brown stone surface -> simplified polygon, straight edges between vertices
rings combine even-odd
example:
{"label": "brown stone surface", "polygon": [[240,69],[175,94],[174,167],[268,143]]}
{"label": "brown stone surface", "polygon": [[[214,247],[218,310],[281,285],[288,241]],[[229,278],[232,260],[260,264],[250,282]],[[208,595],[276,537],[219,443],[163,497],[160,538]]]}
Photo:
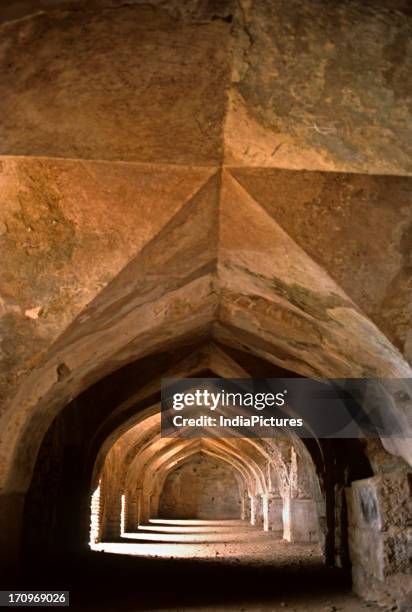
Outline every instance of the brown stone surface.
{"label": "brown stone surface", "polygon": [[94,8],[85,2],[78,7],[66,3],[61,7],[35,11],[32,16],[7,22],[2,25],[1,61],[2,113],[0,124],[1,153],[6,154],[152,162],[212,164],[220,162],[222,154],[222,130],[225,102],[224,93],[229,74],[228,61],[229,25],[219,20],[194,26],[180,22],[166,11],[146,4],[122,3],[119,7],[101,4]]}
{"label": "brown stone surface", "polygon": [[[284,229],[274,211],[266,209],[267,185],[263,183],[259,194],[253,181],[248,192],[228,170],[215,174],[212,169],[118,164],[109,168],[105,163],[30,161],[17,158],[7,161],[26,181],[6,174],[5,184],[9,194],[4,211],[10,225],[3,236],[10,268],[5,267],[3,283],[10,295],[14,327],[6,326],[6,342],[22,351],[22,359],[9,360],[6,382],[19,387],[19,395],[12,399],[12,388],[7,386],[16,424],[21,422],[22,413],[34,416],[27,428],[24,449],[35,448],[56,410],[90,384],[124,364],[160,349],[207,337],[252,353],[274,364],[305,375],[408,377],[410,368],[393,345],[328,273],[329,259],[334,263],[334,244],[320,240],[322,254],[328,246],[331,256],[320,265],[299,243],[296,231],[306,232],[305,225]],[[371,255],[368,274],[389,275],[386,258]],[[19,427],[7,416],[5,445],[10,448],[20,436]],[[314,175],[314,190],[331,176],[332,189],[345,189],[333,175]],[[398,243],[386,243],[388,258],[399,266]],[[358,270],[355,248],[344,269]],[[24,387],[18,382],[35,366]],[[372,195],[378,187],[372,176],[369,185]],[[400,414],[406,419],[407,403],[399,406]],[[17,280],[28,277],[31,282],[27,288]],[[409,450],[399,445],[398,451],[407,458]],[[20,464],[17,446],[13,471]],[[15,329],[21,326],[17,342]],[[16,474],[11,481],[17,486]]]}
{"label": "brown stone surface", "polygon": [[404,174],[411,174],[410,156],[411,14],[405,2],[373,2],[329,3],[320,10],[316,1],[283,0],[277,3],[226,0],[222,3],[190,1],[184,3],[107,0],[42,2],[14,2],[1,7],[3,119],[0,127],[1,153],[182,163],[220,163],[225,147],[225,162],[231,165]]}
{"label": "brown stone surface", "polygon": [[1,371],[3,396],[18,374],[33,368],[41,360],[42,353],[93,298],[160,230],[208,180],[213,171],[207,169],[191,168],[190,173],[179,167],[132,166],[127,164],[84,163],[72,161],[9,159],[1,161],[0,183],[1,187],[0,240],[3,262],[1,270],[0,293],[2,340]]}
{"label": "brown stone surface", "polygon": [[401,606],[408,606],[412,598],[410,578],[412,559],[411,543],[412,511],[411,474],[409,470],[400,469],[371,478],[354,482],[347,492],[349,515],[349,542],[352,564],[352,571],[355,590],[364,597],[390,605],[396,602]]}
{"label": "brown stone surface", "polygon": [[376,324],[384,330],[401,350],[409,351],[405,343],[409,343],[411,288],[410,269],[410,231],[412,220],[412,183],[408,178],[346,174],[250,169],[233,169],[231,173],[244,188],[312,259],[322,266],[354,302],[368,314]]}
{"label": "brown stone surface", "polygon": [[319,5],[317,1],[282,0],[276,3],[241,1],[242,18],[235,44],[234,61],[229,111],[225,129],[225,163],[236,165],[404,174],[411,174],[411,128],[409,103],[411,87],[411,16],[394,9],[396,5],[383,3],[335,2]]}
{"label": "brown stone surface", "polygon": [[163,518],[204,519],[210,520],[233,519],[240,518],[241,508],[240,493],[234,472],[229,467],[214,461],[210,458],[195,455],[190,460],[174,470],[169,472],[164,483],[159,502],[158,515]]}

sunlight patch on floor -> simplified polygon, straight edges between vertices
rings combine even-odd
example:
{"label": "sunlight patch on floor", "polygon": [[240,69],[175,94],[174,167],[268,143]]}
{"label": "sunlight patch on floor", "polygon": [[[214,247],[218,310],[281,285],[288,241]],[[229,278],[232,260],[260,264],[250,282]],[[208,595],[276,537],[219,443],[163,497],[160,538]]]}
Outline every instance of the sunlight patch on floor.
{"label": "sunlight patch on floor", "polygon": [[282,540],[272,532],[266,532],[243,521],[196,521],[152,519],[147,525],[142,525],[134,532],[123,533],[121,537],[123,541],[91,544],[92,550],[114,554],[169,558],[189,558],[243,561],[251,559],[259,559],[266,562],[275,557],[286,562],[300,555],[312,562],[319,562],[323,559],[318,545],[310,544],[292,544]]}

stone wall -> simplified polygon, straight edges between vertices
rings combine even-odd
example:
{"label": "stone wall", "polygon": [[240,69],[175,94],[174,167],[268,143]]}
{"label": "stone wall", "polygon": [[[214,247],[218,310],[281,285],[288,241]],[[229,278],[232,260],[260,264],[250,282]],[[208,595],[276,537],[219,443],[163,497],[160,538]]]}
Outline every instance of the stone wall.
{"label": "stone wall", "polygon": [[239,488],[232,470],[225,466],[209,459],[198,456],[190,460],[169,474],[166,479],[160,499],[159,514],[162,518],[211,519],[239,519],[241,512],[241,501]]}
{"label": "stone wall", "polygon": [[313,499],[285,499],[283,507],[284,539],[291,542],[319,542],[319,523],[316,505]]}
{"label": "stone wall", "polygon": [[409,610],[412,603],[412,472],[405,468],[382,474],[367,479],[356,481],[347,489],[349,532],[349,545],[352,564],[353,582],[355,591],[364,598],[377,601],[382,605],[399,604],[400,609]]}

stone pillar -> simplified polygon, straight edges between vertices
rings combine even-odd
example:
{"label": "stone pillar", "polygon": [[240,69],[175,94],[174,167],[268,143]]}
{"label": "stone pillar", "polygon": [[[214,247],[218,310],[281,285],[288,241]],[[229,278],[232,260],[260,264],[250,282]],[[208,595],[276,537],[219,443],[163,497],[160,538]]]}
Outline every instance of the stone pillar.
{"label": "stone pillar", "polygon": [[317,542],[319,529],[316,503],[310,499],[295,499],[285,498],[283,506],[283,538],[290,542]]}
{"label": "stone pillar", "polygon": [[126,532],[135,532],[137,529],[137,502],[135,493],[129,493],[128,498],[127,506],[126,523]]}
{"label": "stone pillar", "polygon": [[287,541],[293,541],[292,536],[291,506],[293,500],[290,499],[290,498],[286,497],[284,500],[282,513],[283,523],[284,528],[283,529],[283,539]]}
{"label": "stone pillar", "polygon": [[152,493],[150,503],[150,514],[151,512],[150,518],[154,518],[159,516],[160,495],[160,493],[155,492],[157,493]]}
{"label": "stone pillar", "polygon": [[256,496],[252,495],[250,497],[250,521],[251,525],[255,525],[256,517],[256,504],[255,502]]}
{"label": "stone pillar", "polygon": [[254,495],[253,500],[254,498],[254,505],[253,503],[254,513],[254,522],[251,524],[256,526],[257,527],[262,527],[263,529],[263,500],[261,495]]}
{"label": "stone pillar", "polygon": [[136,492],[136,510],[137,528],[142,522],[142,491],[143,490],[139,489]]}
{"label": "stone pillar", "polygon": [[140,523],[143,524],[147,524],[151,516],[151,496],[149,495],[141,495],[140,514]]}
{"label": "stone pillar", "polygon": [[242,498],[242,500],[241,519],[246,521],[250,521],[251,517],[251,500],[248,493],[246,492],[245,492]]}
{"label": "stone pillar", "polygon": [[347,510],[347,506],[345,494],[345,488],[343,484],[335,484],[334,491],[335,502],[334,523],[334,547],[335,559],[334,559],[336,567],[350,569],[351,565],[349,560],[348,543]]}
{"label": "stone pillar", "polygon": [[123,534],[126,530],[126,519],[128,511],[128,499],[125,494],[121,494],[121,503],[120,524],[120,534],[123,535]]}
{"label": "stone pillar", "polygon": [[346,492],[348,507],[349,539],[349,551],[352,564],[353,585],[356,593],[365,598],[377,601],[382,606],[398,605],[398,609],[412,609],[412,583],[410,574],[412,561],[412,472],[405,468],[375,476],[371,478],[353,482]]}
{"label": "stone pillar", "polygon": [[101,493],[101,487],[100,483],[99,483],[92,495],[91,507],[90,522],[90,543],[93,544],[100,542],[101,538],[101,505],[100,501]]}
{"label": "stone pillar", "polygon": [[267,530],[274,532],[281,538],[283,537],[283,499],[278,495],[269,494],[268,498],[267,521]]}
{"label": "stone pillar", "polygon": [[106,500],[102,530],[102,540],[107,542],[114,541],[118,541],[121,537],[121,521],[122,509],[121,494],[119,493],[110,497],[110,499]]}
{"label": "stone pillar", "polygon": [[264,494],[263,496],[262,494],[262,510],[263,528],[264,532],[269,530],[268,515],[268,494]]}

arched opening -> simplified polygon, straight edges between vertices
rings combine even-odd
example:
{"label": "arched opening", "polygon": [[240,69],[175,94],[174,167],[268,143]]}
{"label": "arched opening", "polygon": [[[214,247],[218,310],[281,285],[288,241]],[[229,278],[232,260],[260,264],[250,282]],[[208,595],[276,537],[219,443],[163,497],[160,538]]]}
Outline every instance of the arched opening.
{"label": "arched opening", "polygon": [[[160,437],[159,382],[151,367],[175,368],[180,362],[176,350],[129,365],[89,388],[67,407],[53,423],[42,445],[25,505],[25,556],[31,573],[35,557],[39,568],[59,563],[66,567],[68,559],[82,558],[93,566],[95,562],[89,556],[104,554],[94,566],[99,575],[113,569],[113,558],[134,560],[145,565],[122,565],[122,571],[143,570],[149,581],[159,569],[147,563],[194,559],[210,562],[214,559],[253,573],[258,567],[277,572],[285,590],[284,597],[291,597],[294,567],[299,567],[299,579],[319,596],[327,575],[331,590],[346,592],[351,564],[348,548],[349,533],[345,489],[356,481],[374,476],[369,458],[372,445],[353,440],[322,440],[307,442],[297,439],[207,439],[181,440]],[[225,371],[229,376],[241,359],[241,353],[227,353],[225,346],[198,347],[182,348],[182,363],[187,364],[188,350],[196,356],[190,375],[216,376],[222,373],[216,364],[211,370],[202,363],[202,355],[210,358],[210,351],[226,354]],[[225,473],[232,484],[223,491],[208,487],[208,480],[215,469],[222,473],[213,483],[217,486]],[[265,361],[255,359],[255,372],[266,372]],[[213,491],[231,503],[215,503]],[[46,506],[52,520],[41,523]],[[118,389],[123,389],[124,397],[119,406]],[[218,581],[217,592],[225,591],[224,583]],[[187,487],[188,478],[200,485]],[[381,457],[390,457],[380,445]],[[59,473],[59,488],[52,485]],[[166,569],[174,576],[177,567]],[[106,392],[111,387],[116,390],[111,396]],[[197,595],[190,590],[193,603]],[[199,506],[190,506],[194,498]],[[150,371],[154,382],[147,380]]]}
{"label": "arched opening", "polygon": [[[308,375],[304,365],[293,371],[280,366],[266,335],[263,351],[259,348],[262,338],[245,330],[245,313],[236,310],[237,332],[220,322],[219,333],[202,330],[165,343],[160,350],[154,345],[147,355],[100,375],[91,385],[74,370],[49,391],[59,395],[50,405],[50,412],[43,412],[43,396],[29,422],[21,430],[21,440],[30,440],[26,457],[34,456],[36,436],[28,438],[38,414],[43,428],[54,412],[58,412],[41,443],[24,503],[23,526],[24,559],[31,572],[35,559],[37,567],[68,567],[80,593],[85,587],[77,559],[89,560],[99,576],[113,570],[112,563],[141,563],[149,584],[154,575],[148,560],[226,559],[229,565],[241,558],[243,570],[253,572],[263,564],[267,571],[282,569],[279,579],[290,588],[291,598],[295,563],[300,569],[300,580],[321,593],[326,581],[337,590],[347,589],[351,569],[355,576],[361,576],[367,561],[353,555],[354,545],[353,537],[362,538],[364,526],[352,525],[360,497],[348,497],[348,487],[357,496],[356,482],[375,478],[372,460],[375,451],[369,442],[356,440],[238,439],[182,440],[162,437],[160,433],[160,380],[169,377],[264,377]],[[205,525],[207,533],[202,535],[199,526],[159,524],[162,492],[168,476],[198,453],[229,466],[236,475],[241,501],[240,517],[237,525]],[[59,403],[72,386],[76,387],[76,375],[86,388],[62,409]],[[401,460],[390,459],[380,444],[383,464],[394,462],[394,469],[405,475]],[[112,312],[96,304],[96,331],[102,324],[101,313]],[[21,467],[22,482],[29,482],[28,464],[14,464],[12,468]],[[195,574],[190,592],[193,603],[199,594]],[[93,329],[85,340],[93,348]],[[376,538],[376,527],[372,526],[368,537]],[[94,496],[100,483],[98,509]],[[80,333],[75,325],[67,337]],[[125,325],[122,318],[116,318],[116,327]],[[217,593],[227,588],[218,581]],[[162,520],[219,520],[178,518]],[[347,500],[354,505],[348,513]],[[41,427],[36,432],[40,444]],[[243,333],[241,346],[236,342]]]}

